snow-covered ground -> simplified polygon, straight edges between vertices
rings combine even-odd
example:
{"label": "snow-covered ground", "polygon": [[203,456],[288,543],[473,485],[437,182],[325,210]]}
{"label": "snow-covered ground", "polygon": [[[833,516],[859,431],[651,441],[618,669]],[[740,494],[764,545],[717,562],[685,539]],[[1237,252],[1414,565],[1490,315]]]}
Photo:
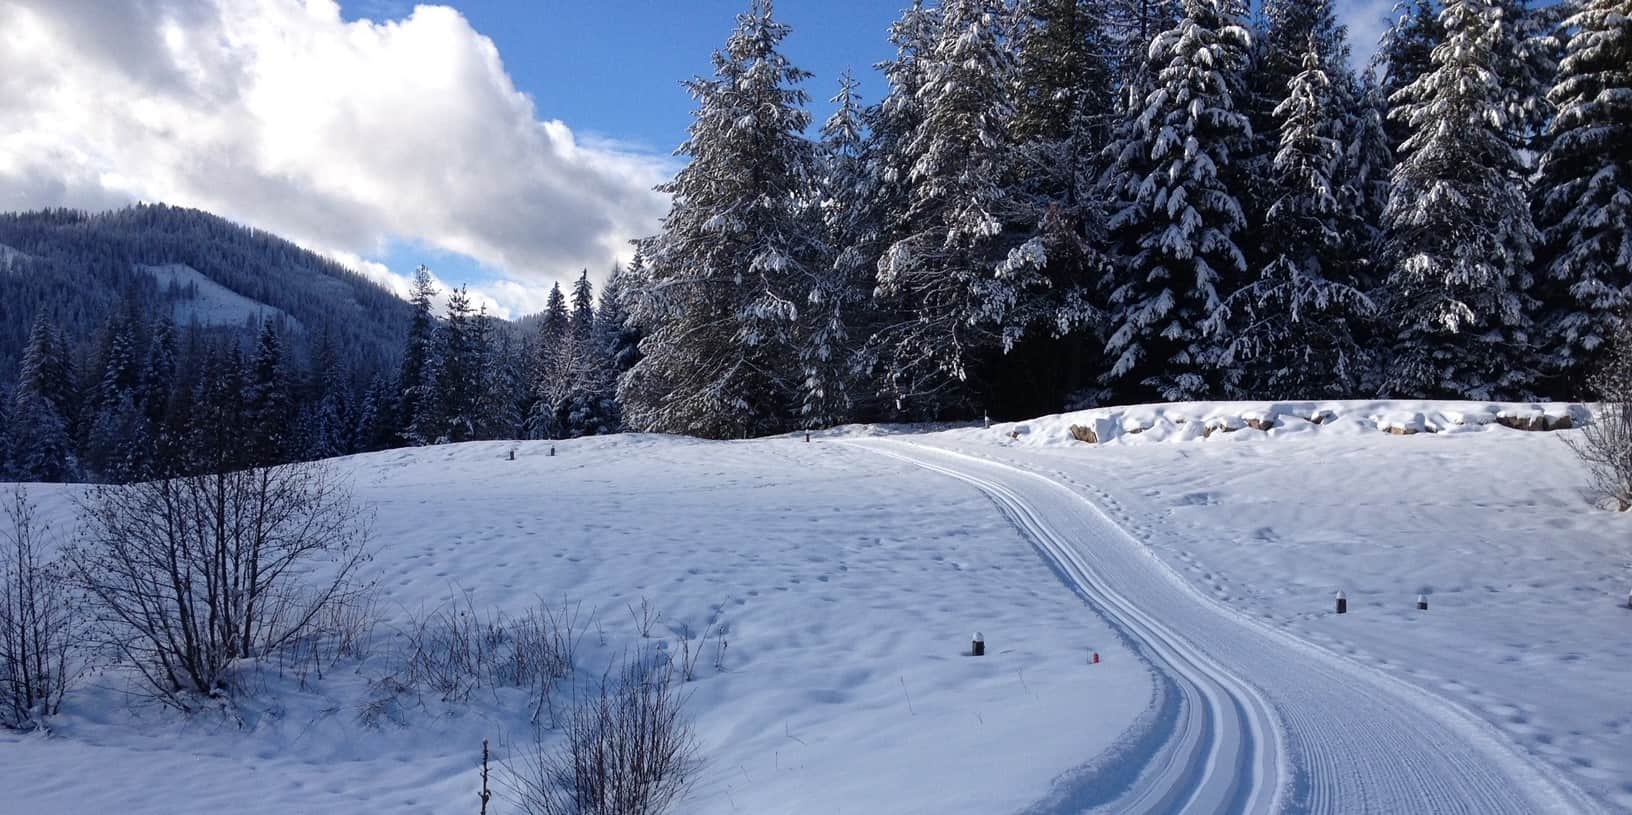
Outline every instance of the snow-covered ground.
{"label": "snow-covered ground", "polygon": [[[1527,433],[1501,426],[1584,418],[1566,409],[1431,403],[1340,403],[1298,405],[1188,405],[1104,411],[939,433],[850,429],[816,438],[721,443],[634,436],[520,446],[494,443],[388,452],[337,461],[377,512],[374,561],[384,617],[373,657],[307,689],[273,676],[237,724],[212,715],[189,721],[125,698],[108,675],[74,694],[52,737],[0,735],[0,811],[460,812],[472,810],[481,739],[504,747],[527,735],[526,718],[504,694],[457,705],[409,705],[375,728],[359,721],[368,678],[384,673],[397,626],[453,594],[510,611],[567,597],[597,611],[579,662],[587,673],[643,643],[625,606],[645,598],[664,613],[654,641],[710,629],[729,644],[717,671],[712,643],[689,693],[706,764],[682,813],[1209,811],[1381,812],[1403,800],[1425,811],[1632,810],[1632,706],[1626,690],[1632,611],[1617,607],[1632,584],[1632,517],[1593,510],[1580,492],[1585,479],[1557,433]],[[67,488],[34,488],[61,532],[71,525]],[[972,631],[985,633],[991,655],[964,657]],[[1350,597],[1350,615],[1330,613],[1338,588]],[[1095,429],[1096,445],[1075,440],[1071,427]]]}
{"label": "snow-covered ground", "polygon": [[204,326],[241,326],[249,322],[270,319],[281,319],[297,329],[300,323],[285,312],[235,292],[185,264],[167,264],[155,266],[137,266],[138,270],[147,273],[156,279],[161,290],[175,289],[185,290],[191,287],[191,296],[175,301],[171,319],[183,326],[194,323]]}
{"label": "snow-covered ground", "polygon": [[[706,765],[684,813],[986,813],[1018,810],[1047,795],[1054,780],[1105,753],[1153,704],[1154,685],[1148,672],[1051,572],[984,496],[862,449],[782,440],[719,444],[664,438],[620,437],[555,444],[485,444],[391,452],[342,460],[361,498],[377,506],[375,568],[386,617],[376,654],[391,649],[390,630],[418,610],[469,590],[476,606],[519,611],[535,601],[580,600],[597,611],[580,663],[591,674],[640,641],[626,604],[645,598],[664,615],[653,639],[713,628],[726,642],[723,673],[714,669],[712,641],[688,690]],[[138,812],[450,812],[471,811],[481,741],[527,738],[526,716],[481,698],[466,707],[404,710],[403,722],[372,731],[358,721],[365,694],[360,677],[330,677],[315,694],[291,688],[255,708],[243,730],[211,717],[186,725],[159,709],[131,709],[110,690],[77,693],[52,738],[0,736],[0,812]],[[963,656],[978,629],[992,652],[981,660]],[[61,491],[38,487],[34,496],[61,509]]]}
{"label": "snow-covered ground", "polygon": [[[1632,581],[1632,515],[1594,511],[1582,491],[1587,479],[1559,433],[1521,432],[1498,422],[1531,426],[1584,417],[1581,407],[1452,403],[1350,402],[1155,406],[1093,411],[929,436],[922,441],[1021,466],[1065,485],[1103,510],[1176,571],[1221,603],[1384,674],[1405,680],[1490,723],[1524,755],[1545,763],[1617,811],[1632,811],[1632,696],[1626,679],[1632,662],[1632,611],[1624,607]],[[1071,427],[1098,427],[1105,444],[1076,442]],[[1337,590],[1347,592],[1351,614],[1331,613]],[[1419,592],[1430,602],[1427,613],[1414,609]],[[1387,432],[1401,426],[1422,430],[1409,436]],[[1206,435],[1207,426],[1234,430]]]}

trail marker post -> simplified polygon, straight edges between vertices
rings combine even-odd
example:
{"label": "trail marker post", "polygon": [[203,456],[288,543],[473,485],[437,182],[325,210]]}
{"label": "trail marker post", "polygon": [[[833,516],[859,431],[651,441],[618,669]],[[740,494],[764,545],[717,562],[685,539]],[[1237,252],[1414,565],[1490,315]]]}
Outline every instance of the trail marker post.
{"label": "trail marker post", "polygon": [[1416,604],[1416,608],[1419,610],[1424,611],[1428,609],[1428,603],[1425,594],[1418,593]]}
{"label": "trail marker post", "polygon": [[977,657],[985,655],[985,642],[983,636],[980,632],[976,632],[973,636],[972,640],[971,655]]}
{"label": "trail marker post", "polygon": [[1346,614],[1348,609],[1348,602],[1345,593],[1340,590],[1336,596],[1336,614]]}

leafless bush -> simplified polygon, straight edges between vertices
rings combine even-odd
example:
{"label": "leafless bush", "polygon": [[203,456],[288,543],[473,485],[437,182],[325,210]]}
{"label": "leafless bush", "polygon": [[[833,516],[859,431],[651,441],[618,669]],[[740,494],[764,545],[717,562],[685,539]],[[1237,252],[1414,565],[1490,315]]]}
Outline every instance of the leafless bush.
{"label": "leafless bush", "polygon": [[1596,420],[1583,428],[1579,436],[1566,440],[1589,469],[1598,496],[1616,505],[1622,511],[1632,510],[1632,317],[1624,322],[1613,347],[1606,355],[1601,367],[1591,382],[1602,401]]}
{"label": "leafless bush", "polygon": [[435,693],[445,702],[465,702],[476,690],[510,687],[528,690],[535,724],[541,719],[552,698],[554,682],[572,675],[579,645],[589,626],[580,604],[563,601],[558,609],[541,602],[512,620],[495,611],[479,612],[468,594],[414,619],[406,633],[407,648],[402,685]]}
{"label": "leafless bush", "polygon": [[45,718],[57,713],[76,672],[71,661],[81,633],[80,619],[59,571],[45,560],[40,544],[49,527],[36,521],[35,508],[22,487],[16,487],[4,499],[3,513],[10,529],[0,528],[0,728],[31,729],[42,726]]}
{"label": "leafless bush", "polygon": [[419,689],[427,689],[437,694],[444,702],[466,701],[472,692],[493,682],[498,648],[504,640],[503,620],[490,613],[484,616],[477,611],[467,595],[464,599],[451,601],[414,620],[407,633],[406,685]]}
{"label": "leafless bush", "polygon": [[642,638],[650,638],[652,629],[661,619],[661,611],[650,605],[646,597],[642,595],[638,609],[631,603],[625,603],[634,621],[637,631]]}
{"label": "leafless bush", "polygon": [[505,768],[503,783],[513,804],[526,815],[657,815],[685,796],[696,766],[696,741],[683,709],[685,700],[678,692],[671,663],[653,653],[626,659],[616,673],[609,669],[596,688],[574,700],[562,743],[551,748],[540,740]]}
{"label": "leafless bush", "polygon": [[68,556],[73,579],[89,598],[101,640],[142,676],[161,701],[188,712],[200,708],[209,697],[229,697],[238,690],[233,672],[239,661],[276,656],[292,644],[312,637],[327,613],[356,600],[370,588],[357,578],[366,559],[368,517],[329,468],[319,462],[167,479],[94,489],[81,503],[81,537]]}
{"label": "leafless bush", "polygon": [[375,631],[380,619],[371,593],[360,593],[351,597],[341,598],[327,606],[313,621],[307,632],[293,640],[278,653],[278,667],[280,674],[287,671],[297,675],[304,688],[310,679],[321,680],[332,667],[344,661],[362,662],[372,653]]}

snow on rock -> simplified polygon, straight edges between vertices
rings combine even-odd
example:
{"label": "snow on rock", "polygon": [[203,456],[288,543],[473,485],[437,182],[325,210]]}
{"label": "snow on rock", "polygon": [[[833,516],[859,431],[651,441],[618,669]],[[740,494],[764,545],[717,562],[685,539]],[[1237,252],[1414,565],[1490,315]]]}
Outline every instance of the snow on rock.
{"label": "snow on rock", "polygon": [[1146,444],[1159,442],[1242,441],[1297,434],[1350,435],[1378,432],[1399,436],[1483,431],[1498,428],[1532,431],[1553,431],[1574,428],[1591,419],[1589,410],[1583,405],[1559,403],[1492,403],[1441,401],[1364,401],[1290,402],[1201,402],[1157,404],[1089,409],[1018,423],[996,423],[988,430],[992,437],[1029,448],[1079,444]]}

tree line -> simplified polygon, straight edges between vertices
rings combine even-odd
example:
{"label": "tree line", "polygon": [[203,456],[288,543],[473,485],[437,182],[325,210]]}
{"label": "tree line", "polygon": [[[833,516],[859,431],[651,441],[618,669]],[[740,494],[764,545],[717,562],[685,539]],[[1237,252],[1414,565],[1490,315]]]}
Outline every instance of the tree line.
{"label": "tree line", "polygon": [[298,332],[284,320],[264,319],[247,344],[236,334],[191,324],[182,330],[167,315],[148,321],[134,304],[120,310],[79,350],[43,313],[34,323],[10,394],[0,393],[0,480],[45,482],[86,480],[119,483],[279,465],[402,446],[496,439],[563,438],[619,431],[622,424],[614,387],[619,370],[632,364],[634,339],[623,329],[620,270],[615,270],[598,305],[587,272],[579,275],[569,299],[557,284],[532,334],[473,307],[464,289],[450,291],[439,315],[430,272],[421,267],[412,289],[407,337],[394,369],[345,359],[328,331]]}
{"label": "tree line", "polygon": [[1589,374],[1632,300],[1632,2],[1585,0],[1545,6],[1518,0],[1403,0],[1371,65],[1357,72],[1331,0],[1266,0],[1255,16],[1242,0],[949,0],[912,3],[889,30],[897,55],[878,66],[888,84],[882,100],[865,104],[853,76],[841,76],[832,114],[813,140],[804,72],[779,50],[790,31],[767,0],[754,0],[705,76],[686,83],[698,104],[661,232],[640,242],[639,278],[626,281],[641,358],[619,383],[630,428],[731,438],[855,421],[1034,415],[1070,406],[1156,400],[1399,397],[1510,399],[1590,397]]}

